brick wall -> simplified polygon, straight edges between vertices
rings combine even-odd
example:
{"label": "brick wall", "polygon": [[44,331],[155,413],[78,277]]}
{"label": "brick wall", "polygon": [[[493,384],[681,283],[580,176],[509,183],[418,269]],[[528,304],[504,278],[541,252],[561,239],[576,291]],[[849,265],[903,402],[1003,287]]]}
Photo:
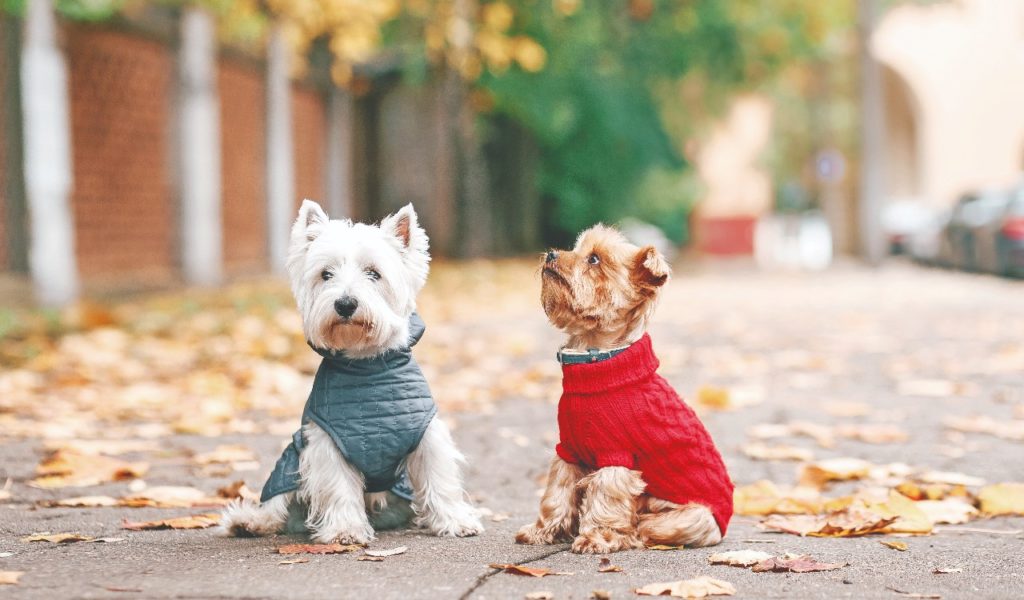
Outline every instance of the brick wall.
{"label": "brick wall", "polygon": [[173,123],[170,108],[175,64],[169,46],[138,35],[80,25],[69,25],[65,28],[70,79],[70,106],[73,150],[74,188],[72,198],[80,272],[85,276],[122,276],[139,272],[164,277],[176,271],[176,210],[170,182],[169,134]]}
{"label": "brick wall", "polygon": [[324,205],[325,160],[326,126],[325,100],[323,95],[313,89],[293,84],[292,99],[293,125],[293,140],[295,151],[295,180],[296,210],[304,198],[314,199]]}
{"label": "brick wall", "polygon": [[265,83],[260,66],[223,59],[219,63],[218,86],[220,94],[223,208],[223,233],[225,273],[232,274],[265,270],[267,266],[267,240],[265,177]]}

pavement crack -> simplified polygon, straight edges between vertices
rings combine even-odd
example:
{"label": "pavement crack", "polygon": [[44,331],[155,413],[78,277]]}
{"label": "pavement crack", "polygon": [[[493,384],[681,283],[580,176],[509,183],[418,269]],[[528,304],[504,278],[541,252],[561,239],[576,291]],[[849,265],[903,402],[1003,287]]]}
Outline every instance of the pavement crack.
{"label": "pavement crack", "polygon": [[[471,586],[461,595],[459,596],[459,600],[468,600],[476,590],[480,588],[488,579],[497,574],[502,572],[502,570],[489,568],[488,571],[478,576]],[[567,551],[569,546],[563,545],[560,547],[546,552],[519,562],[509,563],[518,566],[526,565]]]}

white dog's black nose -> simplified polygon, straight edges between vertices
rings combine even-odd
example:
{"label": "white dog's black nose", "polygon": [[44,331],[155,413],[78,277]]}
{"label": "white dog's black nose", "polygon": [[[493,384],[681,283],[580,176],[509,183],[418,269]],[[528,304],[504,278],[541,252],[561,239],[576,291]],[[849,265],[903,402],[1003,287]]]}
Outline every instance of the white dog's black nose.
{"label": "white dog's black nose", "polygon": [[353,296],[344,296],[335,300],[334,307],[337,313],[343,318],[350,318],[356,310],[358,306],[358,302]]}

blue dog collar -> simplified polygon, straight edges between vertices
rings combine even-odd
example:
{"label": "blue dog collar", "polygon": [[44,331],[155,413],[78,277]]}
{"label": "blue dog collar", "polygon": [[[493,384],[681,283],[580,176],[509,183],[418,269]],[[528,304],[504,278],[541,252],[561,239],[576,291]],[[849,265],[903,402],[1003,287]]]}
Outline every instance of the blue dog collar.
{"label": "blue dog collar", "polygon": [[560,349],[556,354],[556,359],[563,365],[568,365],[589,364],[599,362],[610,359],[620,354],[629,348],[628,344],[627,346],[606,350],[602,350],[595,348],[590,348],[584,351]]}

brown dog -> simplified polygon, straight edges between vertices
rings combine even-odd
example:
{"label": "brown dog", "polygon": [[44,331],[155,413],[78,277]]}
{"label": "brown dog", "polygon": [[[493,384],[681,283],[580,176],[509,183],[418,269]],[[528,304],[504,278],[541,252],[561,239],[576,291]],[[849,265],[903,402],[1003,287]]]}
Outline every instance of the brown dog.
{"label": "brown dog", "polygon": [[556,448],[537,522],[518,531],[517,543],[548,544],[573,539],[573,552],[603,553],[655,544],[705,546],[720,543],[732,513],[732,484],[709,435],[693,412],[655,371],[658,367],[646,330],[660,291],[670,276],[670,267],[653,247],[640,248],[627,242],[618,231],[599,225],[581,234],[573,251],[548,252],[542,267],[542,304],[551,323],[568,334],[568,341],[558,355],[563,367],[563,394],[559,406],[560,442]]}

